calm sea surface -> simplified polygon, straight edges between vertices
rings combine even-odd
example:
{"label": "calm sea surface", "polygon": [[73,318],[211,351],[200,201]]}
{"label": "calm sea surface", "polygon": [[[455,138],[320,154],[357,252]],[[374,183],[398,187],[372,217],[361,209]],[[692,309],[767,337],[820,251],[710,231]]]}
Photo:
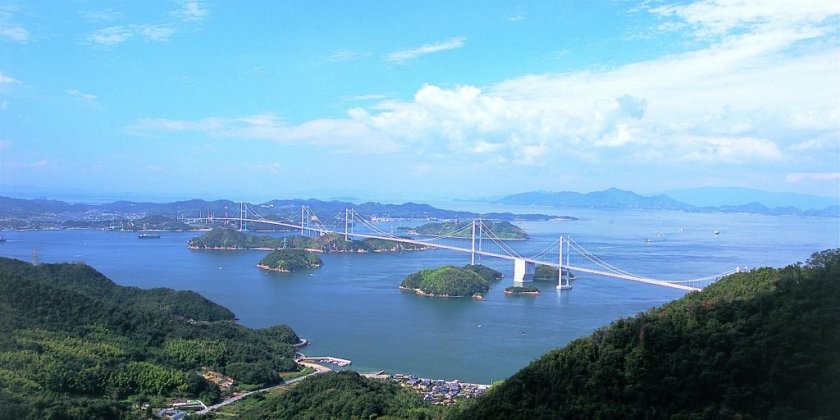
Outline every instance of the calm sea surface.
{"label": "calm sea surface", "polygon": [[[310,355],[330,355],[352,359],[354,370],[385,370],[422,376],[485,383],[507,377],[544,353],[622,317],[629,316],[683,296],[680,290],[579,274],[570,291],[557,292],[551,284],[535,283],[543,292],[539,297],[507,297],[502,292],[511,282],[513,263],[484,257],[481,262],[505,273],[506,278],[492,285],[486,300],[426,298],[398,291],[398,285],[405,276],[415,271],[447,264],[462,265],[469,263],[469,255],[439,250],[389,254],[326,254],[321,269],[289,274],[265,272],[254,267],[265,251],[190,251],[185,243],[198,233],[162,233],[161,239],[139,240],[134,233],[91,231],[23,231],[2,233],[8,240],[0,245],[0,255],[31,261],[34,250],[42,262],[82,261],[95,267],[118,284],[145,288],[164,287],[193,290],[231,309],[245,326],[260,328],[284,322],[313,343],[304,351]],[[735,267],[782,266],[807,259],[814,251],[840,247],[840,219],[670,212],[601,211],[572,209],[560,212],[580,220],[517,223],[532,236],[529,241],[508,242],[522,256],[533,256],[563,235],[570,236],[604,261],[635,274],[669,280],[691,279],[729,270]],[[407,222],[380,223],[383,231],[412,224]],[[581,257],[573,254],[571,264],[591,267]],[[469,249],[469,241],[451,241]],[[546,258],[556,260],[556,253]]]}

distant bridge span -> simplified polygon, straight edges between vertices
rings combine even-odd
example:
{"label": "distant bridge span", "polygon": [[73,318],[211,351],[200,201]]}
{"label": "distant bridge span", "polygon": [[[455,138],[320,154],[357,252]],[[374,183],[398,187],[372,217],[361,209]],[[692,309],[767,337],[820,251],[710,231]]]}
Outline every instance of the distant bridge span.
{"label": "distant bridge span", "polygon": [[[307,231],[316,232],[323,234],[338,234],[353,237],[377,239],[412,244],[464,253],[471,253],[473,263],[476,255],[516,261],[522,261],[527,264],[548,266],[560,269],[557,289],[566,289],[571,287],[567,284],[563,285],[562,274],[564,269],[578,272],[678,289],[685,291],[698,291],[702,288],[689,285],[688,283],[704,281],[715,279],[740,271],[738,268],[725,273],[694,280],[684,281],[667,281],[638,276],[624,272],[613,272],[577,266],[562,262],[563,237],[561,237],[559,247],[562,256],[556,261],[548,261],[488,251],[475,248],[475,221],[473,225],[472,248],[466,248],[440,243],[435,243],[397,236],[350,232],[348,228],[348,222],[345,223],[345,232],[329,229],[322,225],[306,226],[304,217],[302,215],[300,224],[283,221],[271,220],[260,217],[254,218],[243,215],[239,217],[212,217],[193,219],[209,222],[218,221],[237,222],[243,225],[247,223],[259,223],[283,227],[298,230],[303,234]],[[245,214],[247,210],[243,209],[242,213]],[[349,218],[350,211],[346,212]],[[305,213],[302,208],[301,214]]]}

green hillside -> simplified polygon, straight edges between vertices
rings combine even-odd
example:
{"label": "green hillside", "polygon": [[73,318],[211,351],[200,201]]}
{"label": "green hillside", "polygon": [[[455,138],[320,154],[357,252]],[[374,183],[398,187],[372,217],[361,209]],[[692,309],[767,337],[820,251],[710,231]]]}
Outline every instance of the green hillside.
{"label": "green hillside", "polygon": [[404,388],[393,382],[382,380],[369,380],[352,371],[343,371],[314,376],[304,381],[289,390],[278,395],[271,395],[238,415],[242,419],[406,419],[430,419],[441,418],[446,411],[444,407],[424,403],[416,392]]}
{"label": "green hillside", "polygon": [[797,264],[781,269],[764,268],[728,277],[699,292],[630,318],[617,321],[587,337],[548,353],[493,389],[476,403],[454,417],[463,419],[564,418],[836,418],[840,410],[840,249],[814,254],[806,265]]}
{"label": "green hillside", "polygon": [[118,286],[85,264],[45,264],[36,266],[13,259],[0,258],[0,418],[118,418],[140,415],[130,409],[131,404],[146,401],[160,402],[175,397],[199,397],[207,403],[219,400],[222,390],[199,375],[206,368],[231,376],[239,385],[262,386],[280,382],[278,372],[296,370],[293,346],[299,339],[291,329],[282,325],[254,331],[236,324],[230,311],[192,292],[178,292],[166,289],[145,290]]}

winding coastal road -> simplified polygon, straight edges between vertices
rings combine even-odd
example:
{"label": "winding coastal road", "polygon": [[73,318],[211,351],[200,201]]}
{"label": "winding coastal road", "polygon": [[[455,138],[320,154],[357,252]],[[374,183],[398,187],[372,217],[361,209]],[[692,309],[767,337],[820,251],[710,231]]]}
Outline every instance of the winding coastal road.
{"label": "winding coastal road", "polygon": [[[298,352],[298,363],[303,366],[313,368],[315,372],[296,378],[284,382],[280,384],[241,394],[227,399],[215,405],[209,406],[202,410],[194,412],[199,415],[206,414],[225,406],[255,394],[268,392],[273,389],[292,385],[305,379],[318,374],[323,374],[332,370],[317,363],[299,361],[306,356]],[[307,339],[300,339],[299,343],[293,344],[293,347],[300,348],[308,345]]]}
{"label": "winding coastal road", "polygon": [[[305,366],[313,367],[316,371],[307,375],[289,380],[281,384],[241,394],[227,399],[220,403],[208,407],[202,410],[194,412],[199,415],[207,414],[213,411],[230,404],[257,393],[264,393],[269,391],[272,389],[292,385],[314,375],[325,373],[330,371],[330,370],[319,365],[309,364],[305,364]],[[314,367],[319,366],[321,369]]]}

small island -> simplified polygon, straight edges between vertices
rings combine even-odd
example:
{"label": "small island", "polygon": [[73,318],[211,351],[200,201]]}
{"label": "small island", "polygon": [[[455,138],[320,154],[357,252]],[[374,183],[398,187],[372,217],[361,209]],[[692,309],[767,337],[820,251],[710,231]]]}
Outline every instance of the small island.
{"label": "small island", "polygon": [[[472,221],[451,221],[449,222],[437,222],[424,224],[415,228],[399,228],[409,233],[424,236],[450,236],[458,238],[471,238],[471,230],[469,227]],[[490,231],[494,235],[500,239],[509,240],[523,240],[528,238],[527,232],[507,221],[495,221],[483,220],[482,222]]]}
{"label": "small island", "polygon": [[504,291],[505,295],[514,296],[536,296],[540,294],[540,290],[536,287],[532,286],[513,286],[507,287]]}
{"label": "small island", "polygon": [[304,269],[319,268],[323,262],[319,256],[305,250],[299,249],[280,249],[272,252],[261,260],[256,267],[266,270],[281,272],[292,272]]}
{"label": "small island", "polygon": [[501,279],[502,273],[482,265],[468,265],[461,268],[453,266],[445,266],[433,269],[422,270],[406,277],[400,285],[400,289],[412,291],[419,295],[435,297],[441,297],[458,298],[470,296],[476,299],[483,300],[483,294],[489,290],[490,281]]}

